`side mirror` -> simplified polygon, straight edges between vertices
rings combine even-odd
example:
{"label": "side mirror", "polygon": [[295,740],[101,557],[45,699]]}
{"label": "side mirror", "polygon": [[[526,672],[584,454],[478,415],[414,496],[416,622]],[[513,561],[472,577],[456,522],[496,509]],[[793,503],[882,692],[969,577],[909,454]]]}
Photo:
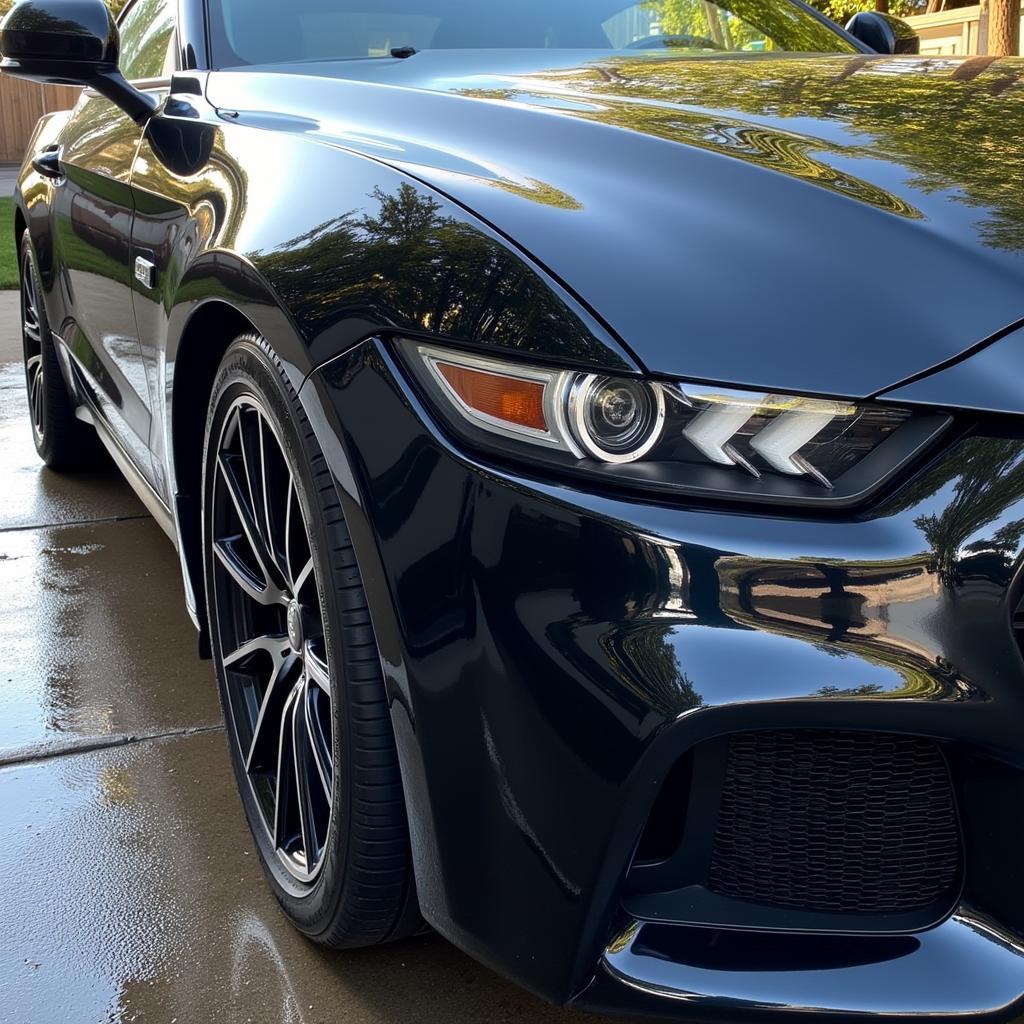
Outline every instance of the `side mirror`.
{"label": "side mirror", "polygon": [[907,23],[896,17],[880,12],[860,12],[852,17],[845,27],[847,32],[879,54],[918,54],[920,50],[920,38]]}
{"label": "side mirror", "polygon": [[89,86],[118,105],[139,124],[144,124],[157,106],[154,98],[133,88],[118,71],[119,34],[111,12],[103,0],[19,0],[0,25],[0,72],[39,83]]}

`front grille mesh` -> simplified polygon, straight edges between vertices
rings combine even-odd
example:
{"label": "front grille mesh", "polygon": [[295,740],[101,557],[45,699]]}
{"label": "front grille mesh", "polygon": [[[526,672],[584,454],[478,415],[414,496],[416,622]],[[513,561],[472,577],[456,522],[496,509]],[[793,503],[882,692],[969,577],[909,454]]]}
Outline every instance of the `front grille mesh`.
{"label": "front grille mesh", "polygon": [[945,760],[933,742],[911,737],[807,730],[743,733],[730,737],[726,772],[709,876],[709,888],[720,895],[782,907],[840,913],[897,914],[926,907],[951,894],[960,871],[960,837],[953,795]]}

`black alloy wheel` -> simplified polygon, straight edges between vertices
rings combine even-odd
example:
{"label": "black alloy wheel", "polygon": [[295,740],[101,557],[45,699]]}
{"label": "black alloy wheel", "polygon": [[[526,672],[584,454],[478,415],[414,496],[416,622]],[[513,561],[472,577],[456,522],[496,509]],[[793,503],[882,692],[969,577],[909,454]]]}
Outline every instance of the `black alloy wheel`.
{"label": "black alloy wheel", "polygon": [[25,376],[32,433],[36,451],[45,464],[52,469],[70,471],[96,468],[106,462],[105,454],[94,429],[76,418],[74,404],[66,386],[47,318],[41,282],[29,232],[25,231],[22,236],[19,255],[20,283],[20,306]]}
{"label": "black alloy wheel", "polygon": [[37,449],[42,446],[45,431],[44,410],[44,364],[42,346],[43,330],[40,312],[40,306],[31,252],[27,245],[23,245],[21,257],[21,313],[25,371],[31,421]]}
{"label": "black alloy wheel", "polygon": [[419,928],[403,796],[382,670],[352,545],[330,471],[283,367],[264,339],[246,334],[228,348],[214,385],[206,431],[203,525],[207,601],[212,644],[236,776],[247,818],[272,889],[293,923],[313,939],[332,946],[361,946],[403,937]]}
{"label": "black alloy wheel", "polygon": [[292,476],[280,442],[262,404],[253,395],[236,398],[222,424],[216,452],[216,479],[213,485],[213,550],[217,563],[214,576],[221,630],[221,658],[226,673],[235,734],[245,758],[245,770],[281,863],[299,882],[310,882],[321,869],[333,806],[333,740],[330,673],[315,567]]}

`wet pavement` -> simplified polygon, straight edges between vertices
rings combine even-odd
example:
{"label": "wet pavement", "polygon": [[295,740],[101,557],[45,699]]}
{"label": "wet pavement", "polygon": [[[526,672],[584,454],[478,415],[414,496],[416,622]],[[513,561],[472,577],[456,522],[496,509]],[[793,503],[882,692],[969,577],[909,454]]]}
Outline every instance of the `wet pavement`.
{"label": "wet pavement", "polygon": [[374,950],[340,954],[320,950],[286,923],[264,883],[234,787],[211,668],[196,658],[194,633],[184,611],[176,557],[168,541],[114,470],[85,477],[58,476],[40,467],[32,449],[18,356],[16,296],[0,292],[0,931],[0,1023],[7,1024],[78,1024],[128,1022],[255,1024],[525,1022],[532,1024],[596,1024],[597,1019],[542,1004],[432,935]]}

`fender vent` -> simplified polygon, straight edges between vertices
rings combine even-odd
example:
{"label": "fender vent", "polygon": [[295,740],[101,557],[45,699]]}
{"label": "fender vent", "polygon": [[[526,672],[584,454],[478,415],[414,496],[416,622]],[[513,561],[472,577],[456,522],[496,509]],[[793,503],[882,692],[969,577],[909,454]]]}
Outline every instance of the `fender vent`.
{"label": "fender vent", "polygon": [[953,792],[945,758],[935,743],[914,737],[807,730],[734,734],[730,737],[723,789],[707,885],[716,894],[768,905],[840,913],[891,914],[924,908],[954,893],[961,869],[961,841]]}

